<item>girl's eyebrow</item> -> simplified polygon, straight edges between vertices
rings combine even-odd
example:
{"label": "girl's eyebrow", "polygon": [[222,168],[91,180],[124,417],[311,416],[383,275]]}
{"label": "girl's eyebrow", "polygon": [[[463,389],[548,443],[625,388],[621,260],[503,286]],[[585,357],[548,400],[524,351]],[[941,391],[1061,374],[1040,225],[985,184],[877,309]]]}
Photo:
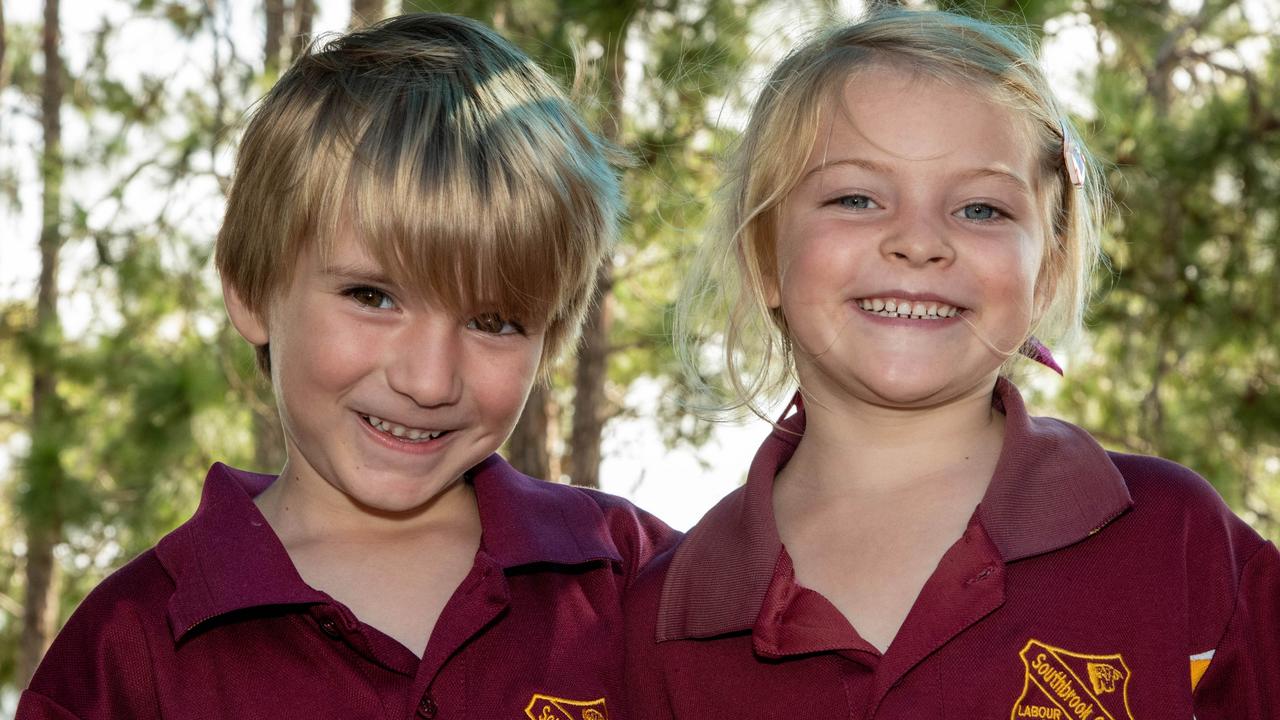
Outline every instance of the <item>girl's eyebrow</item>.
{"label": "girl's eyebrow", "polygon": [[835,167],[847,165],[863,169],[875,173],[890,175],[894,174],[891,168],[867,159],[852,157],[829,160],[825,160],[804,173],[801,179],[802,183],[811,176]]}
{"label": "girl's eyebrow", "polygon": [[[961,179],[979,179],[990,178],[1009,183],[1022,193],[1030,195],[1032,191],[1030,184],[1019,175],[1001,164],[962,172],[957,177]],[[835,167],[850,166],[885,175],[895,175],[891,167],[864,158],[850,157],[825,161],[806,171],[800,182],[804,182],[814,175]]]}
{"label": "girl's eyebrow", "polygon": [[991,178],[1014,185],[1018,191],[1028,195],[1032,195],[1032,189],[1029,183],[1018,174],[1002,166],[979,168],[963,173],[959,177],[963,179],[978,179]]}

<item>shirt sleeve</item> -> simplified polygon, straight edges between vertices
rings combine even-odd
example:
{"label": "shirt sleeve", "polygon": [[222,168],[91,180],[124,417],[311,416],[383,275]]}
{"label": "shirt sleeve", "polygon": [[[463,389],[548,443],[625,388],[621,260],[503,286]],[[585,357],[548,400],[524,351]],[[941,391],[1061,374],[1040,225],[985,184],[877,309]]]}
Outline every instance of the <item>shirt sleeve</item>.
{"label": "shirt sleeve", "polygon": [[1191,673],[1196,720],[1264,720],[1280,717],[1280,553],[1272,543],[1264,543],[1243,566],[1234,610],[1222,638],[1213,650],[1193,657]]}
{"label": "shirt sleeve", "polygon": [[77,716],[52,700],[34,691],[27,690],[22,693],[15,716],[15,720],[82,720]]}
{"label": "shirt sleeve", "polygon": [[109,579],[82,602],[55,639],[36,671],[30,685],[21,697],[14,720],[31,720],[79,718],[85,720],[128,718],[132,720],[158,720],[160,714],[154,686],[154,667],[149,647],[150,633],[140,617],[140,608],[121,599],[116,589],[123,584]]}
{"label": "shirt sleeve", "polygon": [[669,549],[644,569],[624,600],[624,698],[622,720],[674,720],[675,715],[665,680],[663,654],[656,641],[656,616],[670,555]]}
{"label": "shirt sleeve", "polygon": [[630,623],[624,668],[625,688],[623,707],[625,711],[620,720],[674,720],[675,716],[663,677],[661,659],[658,655],[650,623]]}

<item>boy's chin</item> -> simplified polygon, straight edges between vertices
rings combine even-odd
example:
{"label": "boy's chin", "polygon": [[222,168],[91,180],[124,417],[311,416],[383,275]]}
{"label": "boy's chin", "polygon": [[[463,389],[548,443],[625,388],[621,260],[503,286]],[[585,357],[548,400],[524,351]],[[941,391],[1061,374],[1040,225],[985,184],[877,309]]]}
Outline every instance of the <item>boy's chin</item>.
{"label": "boy's chin", "polygon": [[421,477],[406,487],[395,487],[405,482],[388,479],[380,484],[376,478],[366,476],[362,478],[363,487],[339,488],[353,505],[369,515],[391,519],[412,517],[428,512],[440,505],[450,503],[463,487],[462,477],[460,473],[455,477],[440,479]]}

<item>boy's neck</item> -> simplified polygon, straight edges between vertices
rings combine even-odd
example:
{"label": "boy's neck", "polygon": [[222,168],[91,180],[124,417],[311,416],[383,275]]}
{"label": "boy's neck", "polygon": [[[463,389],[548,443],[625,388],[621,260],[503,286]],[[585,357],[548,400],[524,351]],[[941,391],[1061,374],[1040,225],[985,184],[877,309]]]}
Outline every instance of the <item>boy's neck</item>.
{"label": "boy's neck", "polygon": [[393,515],[362,508],[324,480],[294,472],[287,465],[279,478],[254,500],[281,541],[303,581],[345,605],[360,621],[381,631],[421,657],[449,599],[474,565],[482,534],[479,512],[473,485],[459,480],[434,497],[427,505],[411,513]]}
{"label": "boy's neck", "polygon": [[474,487],[460,479],[425,505],[409,513],[388,513],[360,505],[321,478],[308,478],[306,470],[300,470],[287,463],[277,480],[255,498],[255,504],[287,548],[312,542],[409,543],[441,533],[479,536],[480,522]]}

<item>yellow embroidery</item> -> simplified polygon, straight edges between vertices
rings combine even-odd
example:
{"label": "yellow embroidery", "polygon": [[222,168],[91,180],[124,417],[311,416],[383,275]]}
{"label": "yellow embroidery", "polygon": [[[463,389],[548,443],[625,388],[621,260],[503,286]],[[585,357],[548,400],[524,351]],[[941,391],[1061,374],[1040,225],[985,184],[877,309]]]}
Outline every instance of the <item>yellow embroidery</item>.
{"label": "yellow embroidery", "polygon": [[1033,639],[1028,641],[1020,653],[1026,672],[1022,693],[1012,708],[1010,719],[1035,718],[1046,720],[1134,720],[1128,705],[1127,692],[1130,673],[1120,654],[1094,655],[1071,652]]}
{"label": "yellow embroidery", "polygon": [[540,694],[534,694],[524,711],[530,720],[609,720],[604,697],[589,701],[577,701]]}
{"label": "yellow embroidery", "polygon": [[1111,664],[1091,662],[1087,664],[1087,671],[1094,693],[1098,694],[1114,692],[1116,688],[1116,681],[1124,678],[1125,674]]}
{"label": "yellow embroidery", "polygon": [[1191,684],[1193,692],[1207,670],[1215,654],[1215,650],[1210,650],[1205,652],[1190,656]]}

